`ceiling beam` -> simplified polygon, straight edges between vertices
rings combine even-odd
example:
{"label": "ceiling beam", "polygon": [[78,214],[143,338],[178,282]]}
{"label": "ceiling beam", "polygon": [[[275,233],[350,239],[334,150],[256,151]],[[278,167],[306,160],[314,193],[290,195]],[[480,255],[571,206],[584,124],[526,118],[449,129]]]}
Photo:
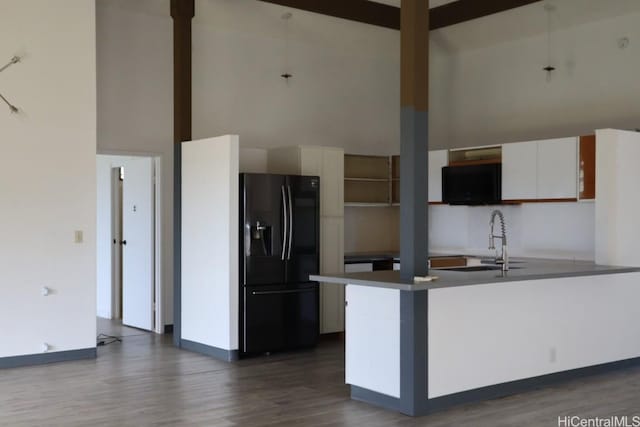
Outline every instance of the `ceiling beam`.
{"label": "ceiling beam", "polygon": [[400,9],[396,7],[370,1],[366,0],[261,0],[261,1],[321,14],[393,29],[400,30]]}
{"label": "ceiling beam", "polygon": [[[400,30],[400,8],[367,0],[260,0],[260,1],[345,19],[397,30]],[[434,30],[469,21],[541,1],[543,0],[458,0],[447,4],[430,9],[430,30]]]}
{"label": "ceiling beam", "polygon": [[541,1],[541,0],[459,0],[434,8],[430,10],[431,20],[430,30],[435,30],[487,16]]}

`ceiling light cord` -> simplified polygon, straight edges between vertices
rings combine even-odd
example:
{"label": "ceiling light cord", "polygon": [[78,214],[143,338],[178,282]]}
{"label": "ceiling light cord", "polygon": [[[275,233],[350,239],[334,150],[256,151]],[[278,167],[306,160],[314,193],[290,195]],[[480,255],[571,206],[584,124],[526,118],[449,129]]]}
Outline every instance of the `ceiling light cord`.
{"label": "ceiling light cord", "polygon": [[293,77],[290,71],[289,59],[290,41],[290,22],[293,15],[289,12],[283,14],[281,18],[285,21],[284,34],[284,71],[281,77],[284,78],[288,85],[290,79]]}
{"label": "ceiling light cord", "polygon": [[552,79],[552,74],[556,69],[552,64],[552,33],[553,29],[552,24],[552,14],[556,9],[554,5],[550,3],[546,3],[544,7],[547,14],[547,65],[543,69],[546,73],[547,82],[550,82]]}

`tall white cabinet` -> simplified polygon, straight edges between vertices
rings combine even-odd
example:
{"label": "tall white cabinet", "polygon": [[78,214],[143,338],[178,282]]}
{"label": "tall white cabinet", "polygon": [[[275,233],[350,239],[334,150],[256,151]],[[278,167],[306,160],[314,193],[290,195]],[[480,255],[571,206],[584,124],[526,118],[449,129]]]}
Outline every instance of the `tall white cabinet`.
{"label": "tall white cabinet", "polygon": [[[342,273],[344,269],[344,150],[340,148],[309,146],[297,146],[272,149],[268,151],[268,173],[320,176],[320,274]],[[340,285],[328,284],[322,284],[320,288],[320,333],[324,334],[344,331],[344,287]]]}

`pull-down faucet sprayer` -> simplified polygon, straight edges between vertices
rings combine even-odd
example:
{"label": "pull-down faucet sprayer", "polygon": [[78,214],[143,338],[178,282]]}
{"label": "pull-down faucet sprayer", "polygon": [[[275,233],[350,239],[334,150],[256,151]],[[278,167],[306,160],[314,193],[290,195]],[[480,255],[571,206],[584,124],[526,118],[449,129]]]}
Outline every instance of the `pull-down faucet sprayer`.
{"label": "pull-down faucet sprayer", "polygon": [[[497,250],[496,253],[496,264],[502,264],[502,271],[509,271],[508,261],[507,244],[506,229],[504,217],[503,213],[499,210],[494,210],[491,215],[490,222],[489,249],[491,250],[495,249],[495,238],[501,239],[502,247],[502,252],[500,257],[497,256]],[[494,228],[495,220],[496,216],[499,217],[501,224],[501,229],[502,235],[494,235]]]}

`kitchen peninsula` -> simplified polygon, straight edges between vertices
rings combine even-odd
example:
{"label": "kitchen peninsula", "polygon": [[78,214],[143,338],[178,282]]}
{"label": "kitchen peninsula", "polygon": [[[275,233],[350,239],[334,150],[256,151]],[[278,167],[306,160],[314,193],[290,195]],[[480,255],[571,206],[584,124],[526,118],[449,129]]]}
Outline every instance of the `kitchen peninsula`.
{"label": "kitchen peninsula", "polygon": [[401,280],[398,271],[382,271],[315,276],[311,280],[346,285],[346,382],[351,385],[352,398],[411,415],[422,415],[457,404],[483,400],[515,393],[576,377],[640,363],[640,307],[636,302],[640,297],[640,268],[602,266],[587,262],[529,259],[515,259],[511,271],[503,272],[487,264],[485,271],[430,270],[438,279],[432,282],[410,282]]}

